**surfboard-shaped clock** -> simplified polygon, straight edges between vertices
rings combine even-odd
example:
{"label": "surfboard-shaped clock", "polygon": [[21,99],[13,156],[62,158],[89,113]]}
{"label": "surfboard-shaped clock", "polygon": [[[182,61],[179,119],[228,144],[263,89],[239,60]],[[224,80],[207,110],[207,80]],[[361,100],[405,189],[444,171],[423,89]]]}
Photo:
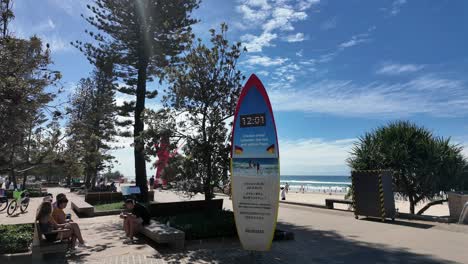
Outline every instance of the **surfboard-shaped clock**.
{"label": "surfboard-shaped clock", "polygon": [[238,235],[244,250],[265,251],[270,249],[273,238],[277,220],[279,200],[280,172],[277,133],[271,105],[266,90],[257,76],[252,74],[241,91],[235,112],[232,136],[231,167],[231,182],[233,207]]}

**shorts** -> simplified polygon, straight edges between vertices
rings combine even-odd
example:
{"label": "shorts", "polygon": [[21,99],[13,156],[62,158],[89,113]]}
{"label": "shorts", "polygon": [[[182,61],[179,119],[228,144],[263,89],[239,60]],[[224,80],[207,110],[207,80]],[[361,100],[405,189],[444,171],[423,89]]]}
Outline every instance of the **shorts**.
{"label": "shorts", "polygon": [[57,235],[59,234],[55,233],[46,233],[48,234],[44,234],[44,235],[46,239],[46,241],[51,242],[53,242],[57,240]]}

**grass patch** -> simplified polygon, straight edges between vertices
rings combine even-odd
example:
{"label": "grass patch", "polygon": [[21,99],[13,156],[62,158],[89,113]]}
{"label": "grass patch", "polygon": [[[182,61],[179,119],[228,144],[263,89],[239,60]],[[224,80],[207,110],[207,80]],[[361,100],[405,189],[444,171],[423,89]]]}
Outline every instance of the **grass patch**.
{"label": "grass patch", "polygon": [[237,234],[233,212],[224,210],[215,211],[204,213],[198,213],[182,214],[174,216],[156,218],[156,220],[162,223],[165,223],[169,222],[171,226],[185,232],[186,238],[188,240],[215,237],[227,237],[234,236]]}
{"label": "grass patch", "polygon": [[124,210],[124,203],[122,202],[114,202],[116,203],[112,203],[98,204],[94,205],[94,209],[99,212],[102,211],[119,210]]}
{"label": "grass patch", "polygon": [[26,252],[28,251],[33,239],[33,226],[30,224],[22,224],[20,225],[0,225],[0,254],[6,254]]}

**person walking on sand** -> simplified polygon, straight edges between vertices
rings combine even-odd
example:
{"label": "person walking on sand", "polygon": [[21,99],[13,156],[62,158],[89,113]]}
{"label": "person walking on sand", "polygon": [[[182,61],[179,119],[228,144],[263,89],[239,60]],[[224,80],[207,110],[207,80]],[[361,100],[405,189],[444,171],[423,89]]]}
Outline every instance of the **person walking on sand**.
{"label": "person walking on sand", "polygon": [[257,162],[256,166],[257,172],[257,176],[260,170],[260,166],[259,162]]}
{"label": "person walking on sand", "polygon": [[287,182],[285,185],[285,190],[287,194],[289,190],[289,185]]}
{"label": "person walking on sand", "polygon": [[281,193],[281,200],[286,200],[286,192],[284,187],[282,187],[281,190],[282,190]]}

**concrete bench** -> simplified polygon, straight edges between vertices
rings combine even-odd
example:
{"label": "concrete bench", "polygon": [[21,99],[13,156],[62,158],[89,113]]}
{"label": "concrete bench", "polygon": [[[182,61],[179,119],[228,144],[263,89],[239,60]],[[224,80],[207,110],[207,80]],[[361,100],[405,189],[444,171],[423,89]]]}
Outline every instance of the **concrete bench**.
{"label": "concrete bench", "polygon": [[94,207],[90,204],[80,199],[75,199],[71,202],[71,206],[74,211],[79,215],[82,215],[90,217],[94,216]]}
{"label": "concrete bench", "polygon": [[352,201],[350,200],[331,199],[325,199],[325,203],[327,208],[330,209],[334,209],[334,203],[336,203],[347,204],[352,205]]}
{"label": "concrete bench", "polygon": [[32,249],[31,247],[32,253],[33,263],[40,263],[43,255],[48,254],[56,254],[58,253],[63,255],[63,258],[65,258],[65,255],[68,249],[71,245],[69,240],[59,240],[52,242],[47,241],[43,236],[43,235],[40,231],[39,225],[36,220],[34,224],[34,234],[33,238]]}
{"label": "concrete bench", "polygon": [[158,243],[168,243],[173,247],[177,249],[183,249],[185,240],[185,233],[177,229],[158,222],[153,220],[152,220],[149,225],[143,226],[139,233],[141,233],[152,240]]}

